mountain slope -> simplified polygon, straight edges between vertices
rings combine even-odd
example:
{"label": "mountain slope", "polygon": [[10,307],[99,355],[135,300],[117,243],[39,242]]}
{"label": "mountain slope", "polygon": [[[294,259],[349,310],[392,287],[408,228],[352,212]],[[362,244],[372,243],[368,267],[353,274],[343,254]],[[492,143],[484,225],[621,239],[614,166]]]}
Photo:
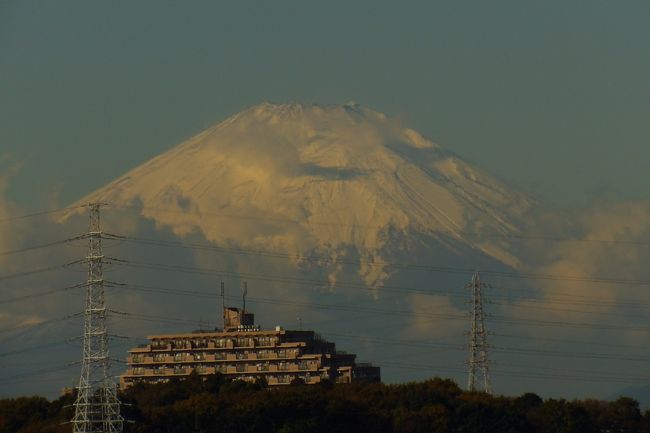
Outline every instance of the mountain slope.
{"label": "mountain slope", "polygon": [[[142,215],[171,228],[179,237],[196,231],[215,244],[287,251],[299,254],[317,252],[333,257],[355,254],[365,259],[402,257],[417,244],[461,254],[471,251],[488,256],[511,267],[518,267],[518,259],[508,250],[507,235],[516,233],[532,204],[531,200],[408,128],[378,112],[355,105],[263,104],[248,109],[206,130],[131,171],[79,201],[105,201],[121,205],[138,204]],[[376,284],[387,277],[382,269],[361,269],[367,283]]]}

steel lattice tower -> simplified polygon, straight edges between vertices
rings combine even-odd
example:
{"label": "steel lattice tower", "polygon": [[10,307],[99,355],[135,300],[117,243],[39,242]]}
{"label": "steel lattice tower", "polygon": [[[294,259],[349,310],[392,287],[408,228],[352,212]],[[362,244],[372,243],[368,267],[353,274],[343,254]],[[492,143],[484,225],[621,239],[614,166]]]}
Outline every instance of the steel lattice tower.
{"label": "steel lattice tower", "polygon": [[[485,315],[483,295],[482,290],[489,286],[482,282],[478,271],[473,275],[471,283],[465,286],[472,290],[472,298],[471,325],[469,347],[469,358],[468,365],[469,369],[468,378],[468,391],[477,391],[477,383],[483,383],[483,392],[491,393],[491,386],[489,372],[487,333],[485,325]],[[481,380],[478,376],[482,376]]]}
{"label": "steel lattice tower", "polygon": [[90,221],[89,230],[86,236],[89,240],[89,252],[86,260],[88,264],[88,278],[86,288],[84,320],[83,357],[77,397],[74,404],[75,412],[72,422],[74,433],[121,433],[123,428],[123,419],[120,414],[120,404],[117,398],[116,387],[110,375],[110,363],[108,350],[107,313],[105,301],[103,271],[102,234],[100,220],[100,203],[92,203],[88,205],[90,209]]}

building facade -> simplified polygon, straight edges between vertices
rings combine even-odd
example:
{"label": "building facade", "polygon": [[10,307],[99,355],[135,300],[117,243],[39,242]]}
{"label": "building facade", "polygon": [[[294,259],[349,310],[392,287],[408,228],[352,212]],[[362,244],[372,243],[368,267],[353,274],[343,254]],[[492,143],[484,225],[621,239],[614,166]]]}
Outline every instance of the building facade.
{"label": "building facade", "polygon": [[369,364],[356,364],[356,355],[335,350],[335,343],[326,341],[313,331],[285,330],[280,327],[270,330],[263,330],[254,324],[254,315],[244,310],[229,307],[224,309],[224,329],[216,331],[196,331],[191,333],[150,336],[148,344],[129,350],[126,372],[120,376],[120,385],[123,389],[140,382],[155,383],[168,381],[172,378],[184,378],[195,372],[200,375],[220,373],[229,378],[248,381],[265,380],[269,386],[286,385],[298,380],[308,384],[316,384],[325,379],[340,383],[349,383],[355,381],[380,381],[380,368]]}

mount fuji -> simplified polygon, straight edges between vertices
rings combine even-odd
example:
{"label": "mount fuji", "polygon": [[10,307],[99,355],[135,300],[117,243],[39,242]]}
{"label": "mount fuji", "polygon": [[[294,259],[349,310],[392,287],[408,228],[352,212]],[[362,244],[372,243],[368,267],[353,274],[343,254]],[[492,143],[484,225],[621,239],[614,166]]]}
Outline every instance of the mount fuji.
{"label": "mount fuji", "polygon": [[[299,257],[316,254],[332,259],[357,258],[360,264],[356,271],[365,284],[377,287],[393,275],[390,266],[365,266],[363,262],[405,260],[432,260],[449,263],[448,257],[462,258],[469,263],[495,262],[511,269],[523,265],[507,239],[518,233],[535,204],[534,200],[453,154],[394,119],[354,103],[339,105],[280,104],[262,103],[230,117],[132,170],[77,202],[102,201],[121,206],[136,206],[143,217],[181,237],[198,234],[215,245],[292,253],[296,266],[310,266]],[[334,281],[341,265],[330,264],[327,277]]]}

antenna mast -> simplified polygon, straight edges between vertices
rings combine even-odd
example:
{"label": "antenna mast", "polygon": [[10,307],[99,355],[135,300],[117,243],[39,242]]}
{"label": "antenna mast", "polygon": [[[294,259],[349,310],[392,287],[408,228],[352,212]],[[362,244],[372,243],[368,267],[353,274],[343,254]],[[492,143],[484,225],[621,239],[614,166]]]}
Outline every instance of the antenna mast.
{"label": "antenna mast", "polygon": [[246,305],[247,287],[247,282],[244,282],[243,293],[243,308],[242,312],[243,314],[246,310]]}
{"label": "antenna mast", "polygon": [[122,433],[124,419],[120,414],[120,406],[115,385],[110,375],[107,326],[106,321],[107,311],[105,301],[103,271],[102,234],[100,220],[100,203],[92,203],[88,205],[90,209],[90,219],[89,230],[85,237],[89,238],[89,252],[86,258],[88,265],[88,277],[86,287],[84,321],[83,356],[77,396],[74,404],[75,414],[71,421],[74,433]]}
{"label": "antenna mast", "polygon": [[489,394],[492,392],[489,371],[487,332],[485,326],[485,316],[482,289],[489,287],[486,283],[482,282],[478,271],[474,273],[470,283],[464,287],[472,289],[472,298],[471,325],[469,347],[469,356],[468,365],[469,369],[468,380],[468,391],[477,391],[477,382],[481,382],[477,376],[482,376],[483,387],[483,391]]}
{"label": "antenna mast", "polygon": [[225,292],[225,285],[223,281],[221,283],[221,288],[222,308],[222,316],[223,326],[222,330],[226,331],[225,330],[226,326],[226,321]]}

